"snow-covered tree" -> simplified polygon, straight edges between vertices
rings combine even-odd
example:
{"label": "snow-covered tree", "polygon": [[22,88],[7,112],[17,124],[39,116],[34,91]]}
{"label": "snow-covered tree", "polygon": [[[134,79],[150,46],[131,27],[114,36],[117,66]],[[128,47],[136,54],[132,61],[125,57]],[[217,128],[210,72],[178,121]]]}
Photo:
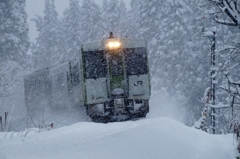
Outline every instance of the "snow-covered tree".
{"label": "snow-covered tree", "polygon": [[212,20],[208,20],[205,14],[203,14],[202,9],[199,7],[203,4],[203,0],[194,1],[190,0],[186,2],[191,10],[189,13],[191,16],[190,18],[186,17],[188,25],[188,32],[186,36],[186,51],[188,55],[185,60],[185,69],[184,73],[185,75],[184,80],[186,81],[182,90],[189,90],[187,91],[183,91],[184,96],[187,97],[186,102],[186,107],[188,118],[187,124],[192,125],[194,121],[195,121],[199,118],[201,110],[206,103],[201,101],[202,94],[203,94],[205,89],[210,86],[210,81],[208,73],[210,69],[210,50],[211,44],[208,39],[202,36],[202,29],[207,25],[212,26],[208,23]]}
{"label": "snow-covered tree", "polygon": [[156,33],[156,29],[157,29],[161,27],[161,20],[162,22],[161,16],[163,13],[162,8],[159,8],[164,4],[159,1],[155,0],[151,1],[140,1],[140,16],[141,18],[139,22],[140,22],[140,34],[143,35],[146,40],[148,41],[151,39],[152,41],[156,34],[158,35],[162,34],[161,33],[159,29]]}
{"label": "snow-covered tree", "polygon": [[151,39],[150,46],[150,58],[152,70],[152,75],[159,79],[163,81],[158,85],[159,88],[166,87],[171,92],[177,92],[183,90],[184,86],[188,85],[191,77],[188,73],[189,69],[189,64],[191,64],[194,53],[191,52],[188,42],[188,34],[191,29],[187,26],[190,22],[187,17],[191,12],[187,4],[182,1],[176,0],[173,1],[171,0],[160,3],[159,1],[151,1],[151,3],[143,4],[141,16],[142,14],[143,18],[141,20],[141,29],[143,36],[147,39]]}
{"label": "snow-covered tree", "polygon": [[[25,0],[1,0],[0,3],[0,101],[1,105],[0,110],[1,114],[0,115],[1,117],[3,112],[8,112],[14,122],[11,122],[8,128],[13,127],[19,127],[23,125],[19,123],[21,123],[24,117],[24,107],[23,97],[24,93],[22,76],[27,67],[27,54],[30,44],[28,34],[27,14],[25,10],[26,5]],[[14,109],[19,112],[17,115],[13,114],[12,109],[16,100],[19,106]]]}
{"label": "snow-covered tree", "polygon": [[105,32],[110,33],[108,32],[113,32],[115,36],[121,37],[126,33],[123,33],[124,24],[123,19],[125,18],[124,16],[126,11],[125,6],[123,2],[121,2],[121,6],[119,0],[113,0],[107,1],[109,0],[105,0],[103,1],[102,12],[103,16],[102,20],[104,24],[104,26]]}
{"label": "snow-covered tree", "polygon": [[[228,55],[230,51],[226,51],[226,44],[230,41],[238,41],[235,36],[239,33],[234,31],[237,29],[229,28],[222,25],[216,25],[215,22],[223,24],[230,24],[228,20],[228,12],[226,15],[218,13],[226,13],[222,5],[227,2],[225,1],[206,0],[213,5],[206,4],[202,1],[196,2],[201,5],[194,5],[195,1],[189,1],[188,3],[193,10],[193,17],[199,18],[195,23],[199,23],[200,25],[196,25],[197,27],[201,26],[200,20],[198,15],[202,15],[202,22],[203,20],[202,29],[204,32],[210,28],[210,30],[214,26],[216,34],[217,34],[216,38],[217,42],[215,53],[217,58],[217,64],[216,68],[219,68],[217,72],[217,79],[219,87],[218,86],[216,99],[214,107],[224,107],[224,109],[214,109],[216,113],[214,115],[210,112],[204,108],[203,115],[199,121],[203,121],[204,116],[207,115],[208,117],[208,121],[204,120],[209,128],[211,123],[210,119],[214,116],[217,121],[215,122],[217,123],[215,127],[216,133],[226,132],[228,126],[227,124],[229,109],[227,109],[232,101],[232,97],[228,98],[230,97],[223,90],[229,86],[229,82],[225,80],[225,75],[226,71],[229,66],[229,60],[232,58]],[[198,68],[194,73],[200,77],[193,85],[197,86],[194,92],[191,92],[193,96],[200,96],[200,92],[203,92],[203,88],[209,87],[211,85],[209,79],[211,68],[209,64],[211,55],[209,54],[212,43],[205,37],[205,41],[209,41],[206,43],[199,39],[199,45],[195,45],[194,49],[197,53],[198,59],[194,64],[192,61],[192,66],[197,65],[202,69],[200,73]],[[188,104],[188,110],[190,110],[194,116],[200,116],[196,114],[202,104],[192,98],[189,102],[193,104]],[[191,42],[196,40],[193,40],[200,36],[192,36],[196,38],[191,38]],[[231,64],[234,61],[238,61],[234,55],[234,59],[235,60],[231,60]],[[207,65],[203,65],[204,61],[209,63]],[[210,106],[213,104],[211,100],[209,100]],[[202,6],[197,8],[194,8],[194,6]],[[205,77],[201,76],[205,73]],[[207,70],[210,72],[207,75]],[[206,85],[202,88],[201,85]],[[197,50],[203,51],[202,53]],[[231,3],[234,1],[228,1]],[[227,21],[221,18],[227,19]],[[233,74],[237,75],[237,74],[232,72]],[[210,48],[207,50],[206,47]],[[195,26],[193,24],[190,26]],[[191,35],[194,33],[190,33]],[[205,57],[203,55],[204,53]],[[206,102],[205,105],[206,108]]]}
{"label": "snow-covered tree", "polygon": [[[190,65],[192,64],[194,56],[194,53],[190,52],[189,49],[189,43],[192,41],[188,41],[188,34],[190,30],[188,25],[189,21],[190,20],[186,18],[191,12],[191,11],[185,3],[180,1],[170,1],[168,5],[173,9],[174,9],[174,12],[171,11],[167,12],[166,10],[166,15],[170,15],[169,19],[171,20],[166,19],[165,24],[163,31],[165,35],[166,39],[162,39],[164,45],[162,49],[165,55],[164,61],[172,61],[170,62],[175,64],[170,66],[167,62],[164,69],[168,70],[168,78],[172,79],[172,81],[168,81],[166,85],[173,85],[174,88],[178,90],[183,90],[184,86],[190,84],[190,80],[193,79],[188,77],[193,75],[187,71],[190,71]],[[176,77],[175,71],[179,72],[177,76]],[[171,50],[167,49],[171,47]]]}
{"label": "snow-covered tree", "polygon": [[[214,10],[212,10],[214,14],[216,14],[215,18],[214,20],[218,23],[230,26],[236,26],[240,27],[240,0],[207,0],[219,8],[219,10],[218,11]],[[219,17],[219,13],[225,13],[225,14],[228,18],[229,19],[221,18]]]}
{"label": "snow-covered tree", "polygon": [[28,28],[27,19],[27,15],[25,11],[25,1],[23,0],[3,0],[5,1],[0,1],[0,52],[0,62],[8,60],[11,60],[16,61],[23,64],[24,59],[26,56],[29,46]]}
{"label": "snow-covered tree", "polygon": [[[83,37],[82,22],[82,18],[81,20],[82,14],[81,9],[78,0],[70,0],[69,3],[69,8],[64,12],[62,21],[61,25],[62,24],[61,30],[64,31],[61,33],[62,38],[61,38],[65,43],[66,52],[61,55],[61,60],[67,60],[72,58],[76,56],[76,55],[79,51],[83,42]],[[61,32],[60,30],[59,34]]]}
{"label": "snow-covered tree", "polygon": [[57,34],[56,30],[59,23],[58,20],[58,15],[55,8],[54,0],[45,0],[44,18],[43,16],[43,18],[39,16],[33,19],[36,23],[37,31],[39,32],[39,36],[36,38],[36,42],[32,47],[32,51],[33,55],[35,58],[35,67],[41,67],[39,68],[50,66],[51,64],[51,60],[53,56],[57,56],[53,54],[55,54],[57,49],[56,38],[57,40]]}
{"label": "snow-covered tree", "polygon": [[126,35],[129,37],[137,37],[138,34],[140,29],[140,5],[139,1],[133,0],[132,0],[130,4],[131,5],[131,9],[126,13],[126,16],[129,18],[126,18],[127,22],[126,31]]}
{"label": "snow-covered tree", "polygon": [[189,125],[192,125],[195,120],[199,118],[202,107],[204,104],[199,102],[205,88],[208,87],[210,82],[208,74],[210,67],[210,42],[202,37],[203,19],[204,15],[200,7],[203,1],[169,1],[160,2],[158,1],[133,1],[131,3],[131,8],[130,12],[132,17],[130,15],[132,29],[132,33],[139,34],[136,36],[143,38],[148,41],[149,58],[152,77],[152,84],[154,85],[154,89],[167,89],[171,96],[176,97],[176,94],[181,95],[183,97],[188,116],[186,117]]}
{"label": "snow-covered tree", "polygon": [[85,42],[94,40],[98,40],[104,38],[103,35],[106,34],[106,30],[104,30],[101,13],[100,8],[95,2],[94,0],[83,0],[82,6],[81,9],[82,16],[81,19],[82,29],[81,27],[83,42]]}
{"label": "snow-covered tree", "polygon": [[127,10],[125,2],[122,0],[120,0],[119,9],[120,19],[120,23],[119,27],[120,31],[119,31],[121,35],[121,37],[128,36],[127,33],[127,31],[126,31],[129,24],[128,22],[128,18],[126,18],[127,16]]}
{"label": "snow-covered tree", "polygon": [[65,30],[64,23],[63,19],[61,19],[58,26],[57,25],[56,32],[56,46],[57,46],[55,51],[52,55],[51,61],[52,65],[58,64],[63,61],[66,61],[68,56],[67,55],[68,47],[68,43],[67,38],[68,32]]}

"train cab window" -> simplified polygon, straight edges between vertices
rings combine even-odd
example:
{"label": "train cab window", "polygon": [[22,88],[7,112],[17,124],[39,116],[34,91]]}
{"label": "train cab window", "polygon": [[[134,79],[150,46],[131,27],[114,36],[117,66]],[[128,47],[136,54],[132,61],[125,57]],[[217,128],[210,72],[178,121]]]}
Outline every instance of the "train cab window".
{"label": "train cab window", "polygon": [[87,79],[93,78],[97,78],[106,77],[107,72],[106,67],[107,64],[103,51],[85,51],[87,52],[83,52],[84,58],[85,75]]}
{"label": "train cab window", "polygon": [[111,72],[112,76],[119,76],[123,75],[123,70],[122,57],[117,55],[114,55],[116,56],[112,56],[110,59],[111,65]]}
{"label": "train cab window", "polygon": [[129,48],[131,49],[127,49],[123,52],[125,52],[125,58],[127,74],[130,75],[137,75],[146,74],[148,73],[147,60],[147,55],[146,48]]}

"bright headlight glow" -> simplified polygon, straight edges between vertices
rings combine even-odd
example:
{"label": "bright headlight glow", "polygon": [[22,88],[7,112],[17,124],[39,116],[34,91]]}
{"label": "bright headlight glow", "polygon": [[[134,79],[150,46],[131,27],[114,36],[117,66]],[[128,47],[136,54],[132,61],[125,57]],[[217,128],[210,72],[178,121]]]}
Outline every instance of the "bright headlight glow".
{"label": "bright headlight glow", "polygon": [[118,47],[116,48],[120,47],[121,43],[120,42],[116,42],[114,43],[115,47]]}
{"label": "bright headlight glow", "polygon": [[116,49],[120,47],[121,45],[122,44],[118,41],[110,41],[110,43],[109,41],[107,45],[109,49]]}
{"label": "bright headlight glow", "polygon": [[108,45],[109,48],[113,48],[115,46],[114,43],[115,42],[109,42]]}

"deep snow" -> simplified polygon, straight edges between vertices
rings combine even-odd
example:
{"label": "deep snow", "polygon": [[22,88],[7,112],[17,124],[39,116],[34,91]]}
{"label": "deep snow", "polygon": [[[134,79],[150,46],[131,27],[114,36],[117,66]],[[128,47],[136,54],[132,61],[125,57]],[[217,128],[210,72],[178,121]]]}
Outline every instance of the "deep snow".
{"label": "deep snow", "polygon": [[3,159],[78,159],[121,159],[125,158],[132,159],[177,159],[234,159],[234,149],[237,145],[233,146],[233,135],[211,135],[206,133],[184,125],[181,123],[172,119],[164,117],[159,117],[157,118],[147,118],[135,121],[131,121],[115,123],[104,124],[89,122],[82,122],[69,126],[28,136],[23,138],[1,139],[0,142],[0,158]]}
{"label": "deep snow", "polygon": [[224,135],[211,135],[191,127],[186,126],[180,122],[184,120],[184,110],[180,110],[181,106],[178,101],[174,101],[162,92],[153,92],[150,104],[150,113],[145,118],[134,121],[120,122],[104,124],[87,121],[81,122],[68,126],[39,133],[32,131],[25,138],[23,133],[0,133],[0,159],[97,159],[170,159],[234,159],[236,151],[236,143],[232,134]]}

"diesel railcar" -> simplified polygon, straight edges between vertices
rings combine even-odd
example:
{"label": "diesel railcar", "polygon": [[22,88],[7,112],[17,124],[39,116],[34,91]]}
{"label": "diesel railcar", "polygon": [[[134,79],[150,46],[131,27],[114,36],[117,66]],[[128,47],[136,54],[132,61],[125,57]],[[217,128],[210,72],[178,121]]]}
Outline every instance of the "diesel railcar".
{"label": "diesel railcar", "polygon": [[148,63],[147,45],[144,40],[135,38],[115,38],[112,36],[109,38],[98,41],[95,41],[83,44],[79,53],[78,56],[69,61],[64,62],[59,65],[40,70],[24,77],[25,90],[25,96],[28,113],[31,117],[36,116],[39,109],[43,108],[54,111],[61,109],[67,109],[76,108],[80,106],[85,106],[87,115],[89,115],[93,121],[98,122],[120,121],[138,117],[145,117],[149,110],[149,102],[151,89],[150,86],[150,77]]}

